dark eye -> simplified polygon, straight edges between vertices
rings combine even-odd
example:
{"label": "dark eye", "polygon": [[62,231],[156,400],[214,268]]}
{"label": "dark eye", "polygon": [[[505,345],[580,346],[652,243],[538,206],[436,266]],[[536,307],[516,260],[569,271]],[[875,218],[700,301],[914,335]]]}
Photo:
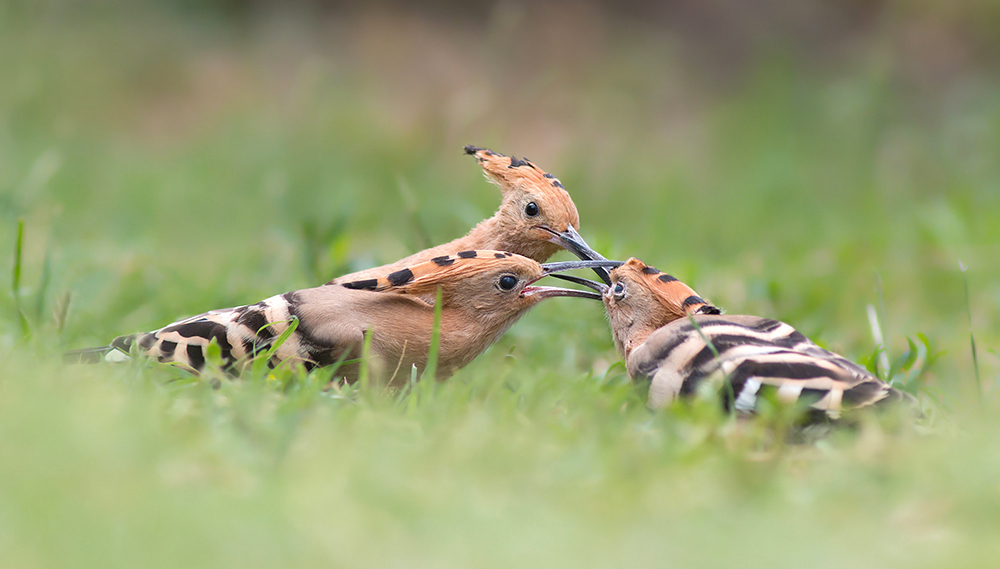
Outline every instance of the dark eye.
{"label": "dark eye", "polygon": [[505,275],[500,278],[498,282],[499,286],[502,290],[508,291],[513,289],[517,284],[518,280],[515,276],[509,275]]}
{"label": "dark eye", "polygon": [[538,215],[540,211],[538,205],[534,202],[529,202],[525,207],[524,211],[526,215],[530,217],[534,217]]}
{"label": "dark eye", "polygon": [[619,281],[620,282],[616,283],[612,289],[612,292],[615,300],[621,301],[625,296],[625,287],[623,283]]}

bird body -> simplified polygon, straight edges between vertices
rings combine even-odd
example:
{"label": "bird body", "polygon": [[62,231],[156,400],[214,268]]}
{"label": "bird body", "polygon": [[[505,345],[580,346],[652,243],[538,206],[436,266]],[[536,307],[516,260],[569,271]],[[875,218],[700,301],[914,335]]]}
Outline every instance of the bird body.
{"label": "bird body", "polygon": [[465,152],[475,157],[482,168],[486,177],[500,188],[502,195],[501,204],[496,213],[473,227],[468,234],[450,242],[424,250],[393,263],[337,277],[330,282],[334,284],[373,278],[441,256],[472,250],[492,250],[512,252],[543,263],[561,248],[582,248],[590,250],[578,233],[579,217],[575,204],[559,180],[554,176],[542,170],[526,158],[519,159],[474,146],[465,146]]}
{"label": "bird body", "polygon": [[[525,312],[546,297],[571,296],[600,299],[593,292],[530,285],[551,272],[593,266],[602,262],[577,261],[544,265],[522,256],[500,251],[464,251],[452,256],[443,256],[374,278],[324,285],[273,296],[255,304],[207,312],[147,333],[121,337],[102,350],[128,353],[132,349],[162,362],[175,362],[194,371],[205,366],[205,349],[213,340],[219,345],[224,364],[234,369],[267,351],[296,320],[298,325],[274,351],[268,364],[299,363],[310,369],[360,357],[366,333],[371,332],[372,375],[388,383],[405,381],[414,365],[421,372],[426,365],[432,336],[437,290],[441,291],[441,320],[437,378],[445,378],[474,359],[508,330]],[[357,379],[359,366],[355,361],[337,369],[337,376],[350,381]]]}
{"label": "bird body", "polygon": [[913,397],[891,387],[860,366],[839,355],[819,347],[788,324],[756,316],[726,315],[696,294],[691,288],[671,276],[633,258],[610,272],[610,285],[591,282],[592,287],[601,290],[616,346],[625,358],[628,374],[633,379],[650,380],[648,405],[659,409],[678,399],[693,395],[706,383],[721,389],[725,406],[742,413],[753,413],[761,398],[772,395],[784,403],[802,403],[811,410],[835,419],[845,410],[896,402]]}
{"label": "bird body", "polygon": [[630,377],[650,379],[649,404],[655,408],[663,407],[677,398],[693,395],[704,382],[719,385],[726,380],[731,388],[732,401],[726,401],[727,405],[742,413],[754,413],[758,398],[772,390],[778,400],[787,403],[804,402],[812,409],[822,411],[836,419],[842,410],[898,401],[905,396],[858,365],[839,355],[819,347],[788,324],[756,316],[692,314],[693,323],[685,318],[674,321],[658,329],[633,351],[626,361]]}

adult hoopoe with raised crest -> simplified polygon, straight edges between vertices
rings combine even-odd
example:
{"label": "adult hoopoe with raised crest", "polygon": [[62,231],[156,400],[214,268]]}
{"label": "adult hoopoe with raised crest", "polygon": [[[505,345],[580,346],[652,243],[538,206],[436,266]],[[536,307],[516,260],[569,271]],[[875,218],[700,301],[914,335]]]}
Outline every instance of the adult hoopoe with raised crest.
{"label": "adult hoopoe with raised crest", "polygon": [[788,324],[760,317],[741,315],[724,315],[685,284],[635,258],[610,271],[610,285],[564,275],[555,276],[590,286],[602,293],[616,348],[623,354],[629,377],[650,380],[648,405],[660,409],[678,398],[693,395],[704,382],[729,382],[730,389],[721,389],[725,409],[753,413],[759,399],[771,391],[779,401],[788,403],[801,402],[811,410],[836,419],[841,411],[908,400],[915,403],[912,396],[891,387],[860,366],[836,354],[819,347]]}
{"label": "adult hoopoe with raised crest", "polygon": [[[567,296],[601,299],[594,292],[552,287],[532,286],[534,282],[552,273],[579,268],[608,267],[620,264],[608,261],[574,261],[542,265],[533,260],[510,252],[471,250],[434,258],[375,277],[319,286],[274,296],[256,304],[207,312],[148,333],[118,337],[108,346],[68,353],[70,359],[95,362],[111,353],[121,358],[133,348],[161,362],[175,362],[195,371],[205,365],[205,349],[213,339],[218,343],[225,366],[235,366],[265,352],[287,330],[294,318],[298,320],[297,327],[277,349],[269,363],[298,362],[309,368],[360,357],[366,333],[370,329],[373,378],[391,383],[408,379],[413,365],[422,373],[430,348],[437,290],[441,290],[441,312],[437,378],[444,378],[470,362],[504,334],[527,310],[548,297]],[[336,377],[352,381],[357,379],[359,364],[353,363],[338,368]]]}
{"label": "adult hoopoe with raised crest", "polygon": [[[469,145],[464,147],[466,154],[474,156],[482,168],[487,178],[500,188],[502,195],[501,205],[493,216],[480,222],[466,235],[450,242],[418,252],[394,263],[360,271],[332,279],[331,284],[374,278],[443,255],[453,255],[460,251],[477,250],[492,250],[505,251],[525,256],[539,262],[544,262],[562,247],[582,258],[584,251],[592,251],[579,234],[579,217],[575,204],[561,182],[553,175],[542,170],[526,158],[509,157],[490,150]],[[606,282],[607,271],[601,267],[596,267],[595,271]]]}

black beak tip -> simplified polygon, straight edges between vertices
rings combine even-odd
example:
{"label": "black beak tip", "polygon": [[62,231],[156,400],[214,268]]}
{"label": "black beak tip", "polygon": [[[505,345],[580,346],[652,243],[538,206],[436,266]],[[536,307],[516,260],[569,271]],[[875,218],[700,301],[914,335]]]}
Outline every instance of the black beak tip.
{"label": "black beak tip", "polygon": [[[602,261],[607,259],[589,246],[572,226],[568,226],[565,232],[553,232],[565,248],[582,260]],[[592,269],[604,283],[610,285],[610,275],[608,270],[603,267],[592,267]]]}
{"label": "black beak tip", "polygon": [[604,260],[605,258],[591,248],[582,238],[577,232],[570,227],[566,232],[555,233],[565,248],[584,260]]}
{"label": "black beak tip", "polygon": [[610,286],[611,283],[609,271],[605,268],[601,267],[596,267],[592,269],[603,282],[606,285]]}

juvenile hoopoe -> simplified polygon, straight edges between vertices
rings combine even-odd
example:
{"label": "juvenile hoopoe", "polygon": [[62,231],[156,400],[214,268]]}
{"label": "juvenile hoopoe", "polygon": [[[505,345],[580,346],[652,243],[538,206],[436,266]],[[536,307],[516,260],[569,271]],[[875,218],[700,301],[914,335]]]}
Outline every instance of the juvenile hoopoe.
{"label": "juvenile hoopoe", "polygon": [[[493,216],[480,222],[466,235],[447,243],[421,251],[391,264],[364,270],[335,278],[329,283],[334,284],[373,278],[441,256],[471,250],[492,250],[505,251],[525,256],[539,262],[544,262],[562,247],[582,257],[581,251],[592,251],[578,232],[579,217],[575,204],[561,182],[553,175],[543,171],[526,158],[519,159],[470,145],[464,147],[465,153],[475,157],[484,171],[486,177],[500,188],[502,195],[501,205]],[[603,280],[607,273],[603,268],[595,268]]]}
{"label": "juvenile hoopoe", "polygon": [[[284,361],[299,362],[308,368],[333,364],[339,360],[360,357],[367,330],[372,332],[373,377],[389,383],[408,380],[412,365],[422,372],[427,360],[432,333],[437,288],[441,287],[441,318],[437,378],[444,378],[465,365],[489,347],[529,309],[544,299],[563,295],[601,300],[594,292],[553,287],[531,286],[534,282],[551,273],[579,268],[606,267],[621,264],[608,261],[574,261],[542,265],[533,260],[510,252],[469,250],[439,257],[369,279],[332,284],[277,295],[252,305],[206,312],[148,333],[117,337],[109,346],[68,353],[68,358],[83,361],[119,359],[135,345],[139,352],[163,362],[176,362],[196,371],[205,365],[205,348],[214,339],[220,347],[224,365],[234,365],[265,352],[296,318],[298,326],[272,356],[271,366]],[[337,376],[353,382],[357,377],[359,364],[353,363],[337,369]]]}
{"label": "juvenile hoopoe", "polygon": [[801,400],[813,410],[835,419],[844,410],[914,399],[910,395],[894,389],[855,363],[819,347],[788,324],[764,318],[744,315],[724,315],[685,284],[635,258],[610,271],[610,285],[564,275],[557,277],[588,285],[602,293],[616,348],[623,354],[630,378],[651,380],[648,401],[652,408],[664,407],[678,397],[690,396],[705,382],[729,382],[731,389],[721,389],[726,409],[747,413],[754,412],[759,397],[770,391],[779,401],[791,403]]}

